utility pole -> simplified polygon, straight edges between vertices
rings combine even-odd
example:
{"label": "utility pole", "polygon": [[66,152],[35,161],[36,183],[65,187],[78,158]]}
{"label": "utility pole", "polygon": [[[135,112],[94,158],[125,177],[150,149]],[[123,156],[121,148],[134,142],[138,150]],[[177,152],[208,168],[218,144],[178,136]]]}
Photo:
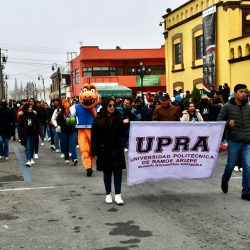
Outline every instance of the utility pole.
{"label": "utility pole", "polygon": [[1,49],[0,47],[0,99],[5,98],[5,89],[3,77],[3,71],[4,67],[3,63],[6,63],[7,59],[7,57],[1,52],[4,51],[2,50],[7,51],[6,49]]}
{"label": "utility pole", "polygon": [[0,99],[3,99],[4,97],[4,89],[3,82],[3,78],[2,69],[3,71],[2,64],[2,52],[0,47]]}
{"label": "utility pole", "polygon": [[73,59],[74,58],[77,56],[77,52],[67,52],[67,57],[68,67],[70,74],[71,83],[72,87],[71,85],[72,89],[72,96],[75,97],[75,88],[73,82],[74,84],[72,77],[70,63]]}

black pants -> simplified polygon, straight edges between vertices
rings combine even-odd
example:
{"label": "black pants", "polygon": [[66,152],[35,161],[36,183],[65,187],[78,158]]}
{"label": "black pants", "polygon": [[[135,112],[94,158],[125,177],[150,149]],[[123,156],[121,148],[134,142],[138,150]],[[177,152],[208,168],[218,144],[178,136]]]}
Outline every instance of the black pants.
{"label": "black pants", "polygon": [[121,192],[122,174],[122,169],[119,170],[111,171],[106,171],[102,172],[105,174],[103,176],[104,182],[106,193],[106,194],[110,194],[111,192],[112,176],[112,172],[114,176],[114,180],[115,194],[120,194]]}

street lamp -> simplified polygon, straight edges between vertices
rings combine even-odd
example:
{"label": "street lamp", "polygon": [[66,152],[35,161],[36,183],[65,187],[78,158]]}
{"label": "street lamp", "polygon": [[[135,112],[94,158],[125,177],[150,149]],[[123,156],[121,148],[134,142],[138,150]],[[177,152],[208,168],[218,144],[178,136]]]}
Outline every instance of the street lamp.
{"label": "street lamp", "polygon": [[58,85],[59,95],[59,97],[60,101],[61,99],[61,77],[60,68],[55,62],[52,66],[52,71],[54,71],[56,66],[57,70]]}
{"label": "street lamp", "polygon": [[2,73],[4,74],[2,74],[4,81],[3,79],[3,84],[4,90],[3,91],[4,95],[3,98],[7,99],[8,97],[8,83],[7,82],[8,78],[7,74]]}
{"label": "street lamp", "polygon": [[44,98],[44,102],[45,100],[45,91],[44,78],[43,79],[42,75],[38,75],[38,79],[40,82],[40,78],[42,80],[43,88]]}
{"label": "street lamp", "polygon": [[[151,70],[149,67],[146,71],[146,67],[143,64],[143,62],[140,62],[140,65],[136,67],[136,75],[139,75],[140,76],[141,84],[141,95],[143,103],[143,108],[145,105],[145,103],[143,90],[144,88],[143,83],[143,79],[146,73],[150,73],[151,71]],[[135,72],[135,69],[131,70],[134,72]]]}

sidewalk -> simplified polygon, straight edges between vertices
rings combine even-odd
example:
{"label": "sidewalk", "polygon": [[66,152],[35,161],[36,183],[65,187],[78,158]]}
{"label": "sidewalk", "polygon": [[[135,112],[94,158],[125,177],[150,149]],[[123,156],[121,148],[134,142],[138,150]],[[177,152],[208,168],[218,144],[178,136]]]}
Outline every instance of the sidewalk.
{"label": "sidewalk", "polygon": [[9,160],[0,160],[0,185],[2,183],[18,181],[24,181],[21,170],[19,166],[18,160],[16,154],[14,150],[14,147],[19,148],[19,143],[17,142],[10,141],[9,146]]}

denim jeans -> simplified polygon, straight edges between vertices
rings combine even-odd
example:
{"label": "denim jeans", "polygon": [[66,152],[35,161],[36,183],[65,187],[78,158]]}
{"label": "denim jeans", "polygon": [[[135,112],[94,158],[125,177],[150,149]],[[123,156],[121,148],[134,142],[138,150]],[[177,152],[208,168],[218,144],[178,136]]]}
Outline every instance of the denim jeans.
{"label": "denim jeans", "polygon": [[45,134],[44,133],[44,128],[45,124],[41,123],[40,124],[40,134],[41,142],[44,143]]}
{"label": "denim jeans", "polygon": [[71,156],[72,162],[75,159],[77,159],[76,146],[76,131],[74,132],[69,134],[62,132],[61,133],[61,143],[64,155],[65,160],[69,160],[69,151],[72,155]]}
{"label": "denim jeans", "polygon": [[44,124],[44,137],[45,139],[47,134],[48,138],[51,138],[50,127],[48,123]]}
{"label": "denim jeans", "polygon": [[118,170],[112,171],[104,171],[103,177],[106,193],[106,194],[110,194],[111,192],[112,172],[113,174],[114,172],[114,180],[115,194],[120,194],[121,192],[122,174],[122,169]]}
{"label": "denim jeans", "polygon": [[9,153],[9,138],[3,135],[0,135],[0,156],[8,157]]}
{"label": "denim jeans", "polygon": [[228,144],[228,154],[227,163],[225,167],[224,173],[222,177],[222,180],[227,182],[229,181],[235,166],[237,165],[239,159],[241,161],[241,165],[243,169],[242,186],[243,187],[242,192],[244,194],[246,193],[250,193],[250,144],[242,143],[233,141],[229,141]]}
{"label": "denim jeans", "polygon": [[35,137],[33,136],[27,136],[25,147],[25,152],[27,161],[30,161],[33,157],[35,149]]}
{"label": "denim jeans", "polygon": [[59,134],[60,133],[56,132],[56,129],[53,125],[52,129],[54,137],[54,143],[55,149],[60,149],[59,142]]}

